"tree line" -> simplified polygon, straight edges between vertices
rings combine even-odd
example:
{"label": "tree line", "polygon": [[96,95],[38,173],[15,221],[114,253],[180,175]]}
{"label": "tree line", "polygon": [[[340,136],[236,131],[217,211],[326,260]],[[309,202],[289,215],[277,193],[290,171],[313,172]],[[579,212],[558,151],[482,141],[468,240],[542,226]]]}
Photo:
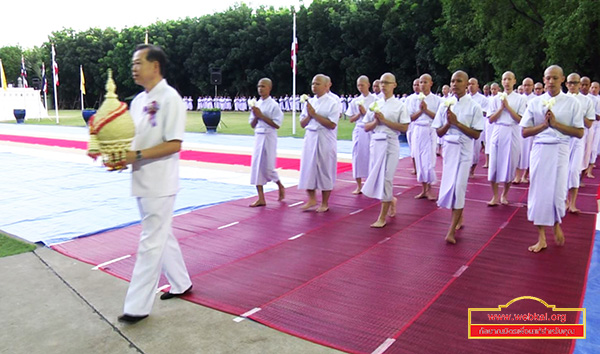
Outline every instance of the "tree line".
{"label": "tree line", "polygon": [[[447,83],[453,71],[461,69],[485,83],[499,80],[503,72],[512,70],[519,81],[527,75],[540,82],[544,68],[550,64],[560,64],[567,74],[573,71],[599,80],[600,68],[595,62],[600,55],[600,42],[597,38],[600,20],[600,3],[596,0],[565,1],[558,0],[315,0],[308,6],[301,6],[297,12],[297,36],[299,43],[297,81],[297,93],[310,93],[310,81],[315,73],[324,73],[331,77],[333,84],[332,90],[339,94],[355,94],[355,79],[363,73],[373,80],[388,70],[396,75],[398,83],[397,93],[411,93],[411,82],[423,73],[430,73],[434,80],[434,91]],[[130,65],[132,53],[137,44],[143,43],[147,31],[150,43],[162,46],[170,59],[167,69],[167,79],[182,95],[195,97],[214,94],[214,87],[210,82],[210,69],[220,68],[223,82],[218,88],[219,96],[254,95],[256,82],[262,77],[270,77],[274,81],[273,95],[291,94],[292,76],[290,64],[293,10],[289,8],[260,7],[253,9],[242,3],[220,13],[155,23],[147,27],[137,26],[120,30],[92,28],[81,32],[68,29],[52,32],[42,45],[28,50],[13,46],[0,48],[0,54],[8,80],[15,83],[20,73],[21,55],[24,55],[29,78],[41,78],[41,62],[45,63],[50,93],[52,92],[51,45],[55,45],[60,73],[59,108],[79,108],[79,66],[83,65],[86,83],[86,106],[98,106],[103,97],[107,68],[112,69],[121,99],[127,99],[141,90],[131,80]]]}

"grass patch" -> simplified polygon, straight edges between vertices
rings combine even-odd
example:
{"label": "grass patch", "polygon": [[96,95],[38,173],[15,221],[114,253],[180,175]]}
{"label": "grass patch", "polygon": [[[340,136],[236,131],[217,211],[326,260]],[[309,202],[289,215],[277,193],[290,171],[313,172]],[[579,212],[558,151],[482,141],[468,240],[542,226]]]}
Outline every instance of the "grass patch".
{"label": "grass patch", "polygon": [[[239,135],[253,135],[254,133],[248,122],[249,112],[227,112],[223,111],[221,117],[221,123],[217,130],[219,133]],[[285,117],[282,125],[278,132],[278,136],[283,137],[293,137],[304,138],[304,129],[300,127],[299,120],[299,112],[296,113],[296,135],[292,134],[292,113],[285,113]],[[59,125],[64,126],[86,126],[79,110],[59,110]],[[207,132],[202,119],[202,112],[192,111],[188,111],[187,115],[186,128],[186,132]],[[354,124],[345,119],[340,119],[338,126],[338,140],[351,140]],[[50,119],[31,120],[26,120],[24,124],[43,125],[56,125],[54,115],[54,111],[49,111]],[[16,121],[11,122],[16,125]]]}
{"label": "grass patch", "polygon": [[36,249],[36,245],[24,242],[16,239],[4,233],[0,232],[0,257],[4,257],[18,254],[32,251]]}

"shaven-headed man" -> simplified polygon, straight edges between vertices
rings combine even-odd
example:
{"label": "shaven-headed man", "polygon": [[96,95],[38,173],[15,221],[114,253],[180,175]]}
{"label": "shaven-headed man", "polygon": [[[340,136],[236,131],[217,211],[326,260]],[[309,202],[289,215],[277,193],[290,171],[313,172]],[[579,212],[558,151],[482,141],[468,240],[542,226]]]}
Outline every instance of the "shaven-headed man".
{"label": "shaven-headed man", "polygon": [[337,169],[337,125],[340,115],[340,103],[328,93],[330,80],[324,74],[317,74],[312,81],[312,92],[316,95],[309,99],[300,116],[300,124],[306,131],[302,150],[299,182],[298,189],[306,189],[309,199],[301,208],[303,211],[317,206],[316,193],[317,188],[322,191],[322,203],[317,207],[316,212],[325,212],[329,210],[328,201],[335,182]]}
{"label": "shaven-headed man", "polygon": [[436,200],[431,190],[431,184],[437,181],[435,170],[436,158],[435,150],[436,148],[436,138],[434,130],[430,127],[436,112],[441,102],[440,98],[431,92],[431,87],[433,83],[431,76],[428,74],[423,74],[419,79],[419,86],[420,92],[415,99],[407,100],[407,109],[411,120],[412,132],[412,147],[413,151],[417,177],[417,181],[422,184],[422,192],[415,196],[416,199],[425,198],[431,200]]}
{"label": "shaven-headed man", "polygon": [[357,88],[361,95],[355,98],[351,101],[345,114],[349,117],[349,121],[355,124],[352,134],[352,156],[353,176],[357,185],[356,189],[351,193],[356,194],[360,194],[362,189],[362,181],[368,176],[369,168],[369,150],[371,134],[370,132],[365,131],[365,118],[368,108],[373,102],[377,100],[377,97],[369,92],[370,85],[368,76],[362,75],[357,80]]}
{"label": "shaven-headed man", "polygon": [[279,190],[279,195],[278,200],[281,201],[285,196],[285,189],[279,178],[278,174],[275,170],[276,165],[277,143],[277,130],[282,124],[284,115],[278,103],[269,96],[272,88],[272,81],[268,78],[261,78],[257,85],[257,89],[260,99],[250,109],[249,123],[255,132],[255,144],[251,162],[251,184],[256,186],[258,195],[258,199],[253,203],[249,207],[256,207],[265,206],[266,202],[264,194],[263,185],[270,181],[276,182]]}
{"label": "shaven-headed man", "polygon": [[370,171],[362,190],[365,196],[381,200],[381,209],[378,219],[369,226],[376,228],[381,228],[385,226],[387,216],[394,217],[396,212],[396,199],[393,194],[393,180],[399,157],[399,145],[398,136],[400,132],[406,132],[410,120],[405,105],[398,99],[394,97],[394,90],[397,85],[395,77],[392,73],[386,73],[381,76],[382,91],[385,97],[376,101],[368,114],[369,123],[365,123],[365,130],[373,132],[370,149]]}
{"label": "shaven-headed man", "polygon": [[568,91],[567,95],[575,97],[579,104],[580,108],[580,115],[583,115],[584,129],[584,133],[583,138],[571,137],[569,145],[569,165],[568,186],[569,192],[567,198],[567,210],[572,213],[579,213],[580,211],[576,206],[576,201],[580,185],[580,181],[583,176],[583,172],[590,161],[584,161],[585,146],[588,133],[595,120],[595,113],[592,101],[589,97],[580,94],[580,75],[576,73],[572,73],[568,75],[566,84]]}
{"label": "shaven-headed man", "polygon": [[437,112],[432,126],[436,131],[438,136],[443,137],[444,145],[442,178],[438,201],[438,206],[452,210],[451,224],[445,238],[448,243],[456,244],[455,232],[462,227],[462,217],[470,168],[472,161],[474,142],[479,136],[484,127],[484,120],[481,106],[474,101],[471,96],[467,94],[468,76],[464,71],[457,71],[451,77],[451,88],[457,100],[456,104],[441,104]]}
{"label": "shaven-headed man", "polygon": [[565,79],[562,68],[553,64],[544,71],[544,80],[546,93],[531,101],[526,110],[520,124],[523,128],[523,137],[534,136],[531,158],[530,173],[530,188],[528,196],[528,219],[538,228],[538,242],[528,248],[530,252],[538,253],[547,247],[545,232],[545,227],[550,226],[554,228],[555,241],[559,246],[564,244],[565,240],[564,234],[560,226],[561,221],[565,214],[565,207],[567,191],[569,142],[571,137],[582,138],[584,131],[583,115],[579,114],[580,108],[576,99],[565,94],[561,90],[561,86]]}
{"label": "shaven-headed man", "polygon": [[[525,110],[526,106],[526,99],[513,90],[516,80],[514,73],[507,71],[502,76],[503,93],[497,95],[492,102],[489,119],[493,126],[493,130],[490,143],[490,162],[488,172],[488,179],[491,185],[493,194],[492,199],[488,202],[488,206],[496,206],[500,204],[508,204],[508,194],[510,186],[515,176],[516,169],[521,147],[521,130],[518,125]],[[501,197],[499,197],[498,188],[499,183],[504,183],[504,189]]]}
{"label": "shaven-headed man", "polygon": [[[532,136],[522,139],[521,150],[514,180],[513,181],[514,184],[524,183],[528,183],[529,165],[530,153],[533,140]],[[528,104],[533,98],[537,97],[533,92],[534,84],[533,80],[530,78],[525,78],[522,83],[523,91],[522,95],[526,98]]]}
{"label": "shaven-headed man", "polygon": [[[479,84],[477,78],[469,78],[468,83],[468,93],[475,102],[480,105],[483,113],[484,121],[487,120],[488,103],[489,101],[484,95],[479,92]],[[471,167],[469,176],[474,178],[475,169],[479,161],[482,143],[486,143],[484,141],[485,134],[481,133],[479,136],[474,142],[472,167]]]}

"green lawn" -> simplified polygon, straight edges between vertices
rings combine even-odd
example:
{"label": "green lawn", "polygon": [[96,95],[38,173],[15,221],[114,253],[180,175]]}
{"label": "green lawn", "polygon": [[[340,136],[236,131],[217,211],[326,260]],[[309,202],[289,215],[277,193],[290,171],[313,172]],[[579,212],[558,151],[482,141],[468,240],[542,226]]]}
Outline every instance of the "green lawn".
{"label": "green lawn", "polygon": [[[222,112],[221,121],[222,122],[217,131],[224,134],[248,135],[252,135],[253,131],[248,122],[249,113],[245,112]],[[85,126],[80,110],[59,110],[59,125],[70,126]],[[279,136],[284,137],[304,137],[304,129],[300,127],[298,120],[299,112],[297,112],[296,119],[296,135],[292,135],[292,113],[286,113],[282,127],[279,130]],[[202,121],[201,112],[193,112],[189,111],[187,116],[186,131],[191,132],[206,132],[206,129]],[[338,140],[351,140],[352,132],[354,125],[347,120],[342,119],[339,123],[338,128]],[[27,120],[25,124],[32,124],[55,125],[54,111],[49,111],[50,119],[32,120]]]}
{"label": "green lawn", "polygon": [[5,234],[0,231],[0,257],[4,257],[17,254],[28,252],[36,249],[36,245],[27,243],[16,239]]}

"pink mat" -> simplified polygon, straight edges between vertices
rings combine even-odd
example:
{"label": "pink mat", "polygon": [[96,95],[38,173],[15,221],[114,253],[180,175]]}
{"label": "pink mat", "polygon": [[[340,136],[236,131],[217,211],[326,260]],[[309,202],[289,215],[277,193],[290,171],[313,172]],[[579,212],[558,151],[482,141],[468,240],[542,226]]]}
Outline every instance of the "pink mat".
{"label": "pink mat", "polygon": [[[355,188],[350,173],[340,174],[331,198],[329,213],[300,212],[298,203],[306,199],[305,191],[289,188],[285,202],[277,202],[275,193],[268,194],[268,206],[263,208],[247,208],[252,199],[239,200],[196,211],[175,218],[174,225],[195,289],[186,299],[237,315],[259,308],[250,318],[282,331],[348,352],[371,353],[387,341],[391,344],[386,352],[402,353],[473,352],[538,352],[569,353],[572,340],[467,340],[467,308],[472,307],[495,307],[521,295],[537,296],[560,307],[581,307],[595,223],[597,181],[591,181],[580,191],[579,204],[584,213],[565,217],[563,225],[568,242],[561,249],[550,242],[548,249],[536,256],[527,251],[527,246],[536,241],[536,230],[526,219],[526,186],[515,186],[509,193],[510,205],[491,208],[485,204],[491,197],[491,189],[481,168],[468,187],[464,227],[458,234],[458,245],[448,245],[443,239],[450,221],[450,211],[437,208],[434,202],[413,199],[421,189],[408,171],[411,161],[406,159],[401,161],[395,180],[395,189],[398,199],[398,214],[384,229],[373,229],[368,226],[378,217],[379,205],[378,201],[349,193]],[[94,265],[127,255],[132,257],[106,266],[103,271],[128,280],[135,261],[135,251],[139,225],[53,246],[55,250]]]}
{"label": "pink mat", "polygon": [[[221,153],[186,150],[181,151],[181,152],[181,159],[186,160],[212,163],[251,166],[251,155]],[[0,134],[0,140],[12,142],[43,145],[48,146],[53,146],[65,148],[71,148],[87,150],[87,142],[62,139],[47,138],[12,135],[6,135]],[[295,170],[300,170],[300,160],[295,158],[287,158],[277,157],[276,168]],[[351,171],[352,167],[351,163],[343,162],[338,162],[337,167],[337,172],[339,173],[347,171]]]}

